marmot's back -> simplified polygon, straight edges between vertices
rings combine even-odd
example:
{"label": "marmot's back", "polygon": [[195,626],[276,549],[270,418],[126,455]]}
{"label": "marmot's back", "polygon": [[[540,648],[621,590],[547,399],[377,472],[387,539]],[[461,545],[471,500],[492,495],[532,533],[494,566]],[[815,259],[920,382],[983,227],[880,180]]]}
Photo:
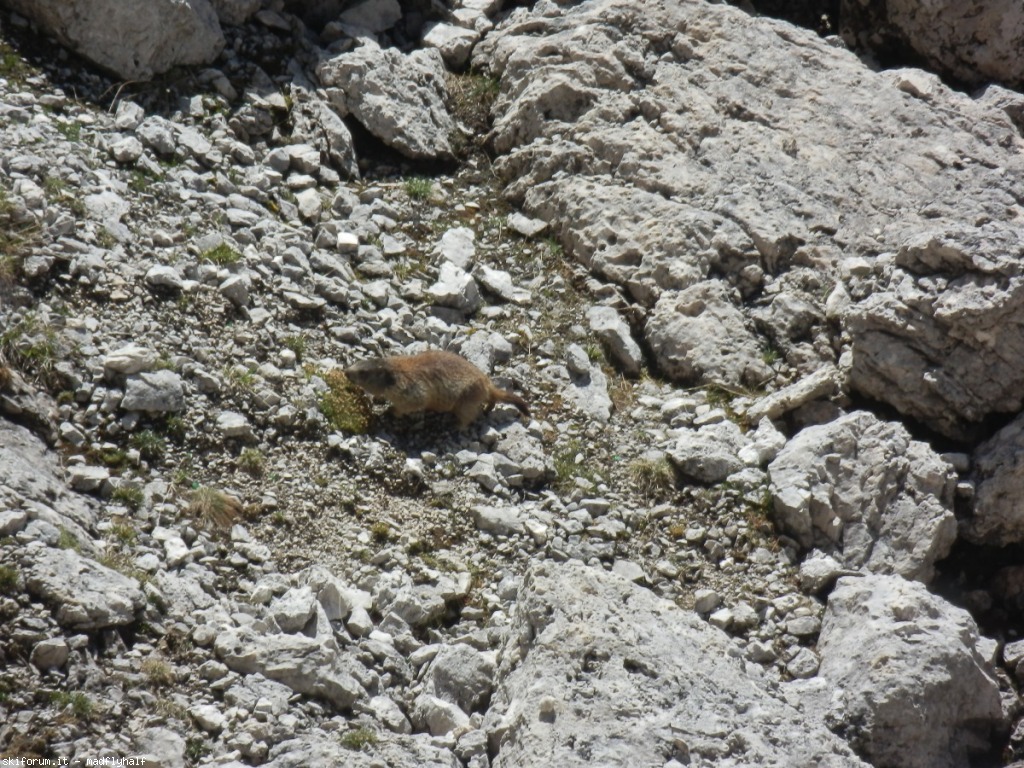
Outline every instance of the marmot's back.
{"label": "marmot's back", "polygon": [[445,351],[430,351],[416,355],[397,356],[359,362],[344,370],[349,379],[369,393],[390,400],[395,416],[424,411],[448,412],[456,414],[460,427],[464,428],[483,413],[489,412],[497,401],[513,403],[524,415],[529,415],[529,409],[524,400],[517,395],[495,387],[486,374],[460,355]]}

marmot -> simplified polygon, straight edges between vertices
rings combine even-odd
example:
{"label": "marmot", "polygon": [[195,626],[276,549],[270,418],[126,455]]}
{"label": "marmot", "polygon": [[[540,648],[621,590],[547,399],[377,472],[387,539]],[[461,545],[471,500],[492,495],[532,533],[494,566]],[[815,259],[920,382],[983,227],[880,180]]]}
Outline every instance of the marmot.
{"label": "marmot", "polygon": [[422,411],[449,412],[456,416],[460,429],[465,428],[483,413],[489,413],[496,402],[507,402],[516,406],[523,415],[529,416],[529,409],[526,402],[516,394],[497,388],[486,374],[460,355],[446,351],[429,351],[420,354],[359,361],[344,370],[345,375],[355,384],[370,394],[384,398],[391,402],[393,415],[399,416]]}

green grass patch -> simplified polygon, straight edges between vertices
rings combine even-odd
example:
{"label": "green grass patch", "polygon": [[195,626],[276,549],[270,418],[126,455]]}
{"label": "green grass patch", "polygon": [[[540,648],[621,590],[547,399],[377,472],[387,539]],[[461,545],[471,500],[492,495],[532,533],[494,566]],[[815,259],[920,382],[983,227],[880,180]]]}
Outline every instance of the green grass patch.
{"label": "green grass patch", "polygon": [[355,751],[364,751],[374,746],[378,743],[379,739],[375,731],[366,727],[359,727],[345,733],[340,740],[341,745],[346,748]]}
{"label": "green grass patch", "polygon": [[201,259],[212,263],[219,266],[227,266],[238,262],[241,258],[241,254],[236,250],[225,243],[221,244],[202,253]]}
{"label": "green grass patch", "polygon": [[427,200],[430,196],[433,190],[433,183],[430,179],[423,177],[411,177],[405,181],[404,187],[407,194],[412,200]]}
{"label": "green grass patch", "polygon": [[348,379],[341,370],[334,370],[322,375],[329,390],[320,397],[319,407],[332,429],[354,434],[365,434],[370,428],[372,421],[372,410],[365,394]]}

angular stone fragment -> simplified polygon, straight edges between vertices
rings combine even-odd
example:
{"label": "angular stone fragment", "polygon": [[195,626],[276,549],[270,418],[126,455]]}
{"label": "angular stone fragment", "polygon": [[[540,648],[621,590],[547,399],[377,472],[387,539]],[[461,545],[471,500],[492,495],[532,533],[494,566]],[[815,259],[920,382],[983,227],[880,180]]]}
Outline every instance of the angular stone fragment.
{"label": "angular stone fragment", "polygon": [[332,105],[343,114],[350,113],[377,138],[410,158],[425,160],[451,158],[452,150],[448,137],[454,132],[455,124],[445,107],[444,70],[440,54],[435,50],[421,49],[407,55],[394,48],[383,49],[367,40],[360,48],[321,63],[317,72],[322,85],[333,86]]}
{"label": "angular stone fragment", "polygon": [[805,548],[817,547],[837,558],[842,565],[875,573],[893,573],[927,582],[932,578],[935,562],[947,554],[955,538],[957,527],[953,512],[954,472],[927,444],[912,440],[901,424],[884,422],[866,411],[850,413],[830,423],[806,428],[789,441],[769,467],[774,497],[774,517],[779,526]]}

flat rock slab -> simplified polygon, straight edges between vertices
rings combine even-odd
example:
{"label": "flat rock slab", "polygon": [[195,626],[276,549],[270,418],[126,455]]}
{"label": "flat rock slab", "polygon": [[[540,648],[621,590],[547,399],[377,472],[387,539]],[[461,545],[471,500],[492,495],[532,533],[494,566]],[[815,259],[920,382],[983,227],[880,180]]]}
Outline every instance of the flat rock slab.
{"label": "flat rock slab", "polygon": [[79,554],[73,550],[39,547],[28,550],[21,559],[27,593],[54,607],[57,621],[63,626],[77,630],[93,630],[130,624],[145,605],[145,597],[136,580],[125,576]]}
{"label": "flat rock slab", "polygon": [[573,562],[534,565],[523,580],[508,640],[500,656],[496,689],[483,727],[489,731],[493,768],[520,766],[630,766],[634,768],[663,768],[672,758],[680,763],[743,766],[866,767],[843,742],[808,713],[797,710],[745,668],[740,651],[726,635],[687,611],[618,576]]}

